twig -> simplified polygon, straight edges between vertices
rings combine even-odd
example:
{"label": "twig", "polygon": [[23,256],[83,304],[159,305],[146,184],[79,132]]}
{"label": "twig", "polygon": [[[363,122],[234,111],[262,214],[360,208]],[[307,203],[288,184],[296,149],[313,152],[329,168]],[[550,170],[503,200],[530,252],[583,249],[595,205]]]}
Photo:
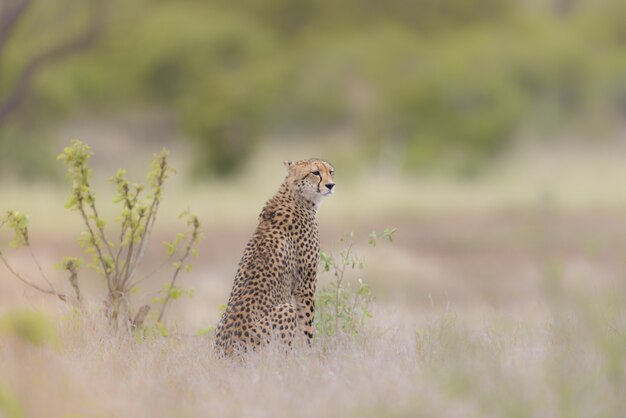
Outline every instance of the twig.
{"label": "twig", "polygon": [[[87,48],[93,44],[100,34],[103,23],[106,0],[98,0],[91,16],[91,21],[83,32],[76,37],[68,40],[38,54],[29,61],[12,84],[12,89],[4,100],[0,104],[0,125],[11,112],[17,108],[25,96],[33,80],[38,72],[47,65],[61,58],[83,50]],[[15,21],[19,18],[23,11],[18,8],[18,13]],[[26,1],[20,5],[24,7],[29,6],[30,2]],[[3,43],[7,41],[8,33],[4,35]],[[13,21],[10,26],[13,26],[15,22]]]}
{"label": "twig", "polygon": [[153,276],[167,265],[171,260],[173,256],[173,254],[167,257],[161,264],[156,267],[150,272],[146,274],[142,277],[130,283],[128,287],[132,288],[142,282],[149,277]]}
{"label": "twig", "polygon": [[149,240],[156,219],[161,197],[162,189],[168,169],[166,154],[162,155],[159,166],[159,171],[156,180],[156,185],[153,198],[145,223],[145,227],[140,240],[139,249],[135,258],[132,262],[130,276],[133,276],[138,265],[144,257],[147,244]]}
{"label": "twig", "polygon": [[354,246],[354,242],[351,242],[347,248],[340,254],[342,263],[340,268],[335,260],[333,263],[334,275],[336,280],[335,285],[336,285],[335,294],[335,332],[338,332],[340,303],[339,299],[341,291],[346,268]]}
{"label": "twig", "polygon": [[8,3],[5,3],[2,14],[0,17],[0,53],[4,50],[4,46],[11,34],[14,27],[24,13],[32,4],[32,0],[23,0],[16,4],[12,9]]}
{"label": "twig", "polygon": [[81,170],[81,174],[84,179],[85,186],[87,190],[87,198],[88,204],[92,211],[94,218],[94,222],[99,233],[100,239],[106,247],[112,260],[114,259],[113,251],[106,236],[105,232],[99,221],[101,221],[95,203],[95,194],[91,191],[91,187],[88,181],[88,170],[86,166],[83,166]]}
{"label": "twig", "polygon": [[74,290],[76,297],[77,302],[80,304],[81,302],[81,296],[80,289],[78,283],[78,279],[77,268],[76,264],[72,261],[71,261],[66,264],[66,270],[70,272],[69,280],[71,285]]}
{"label": "twig", "polygon": [[152,231],[152,229],[156,220],[156,212],[158,211],[159,201],[155,198],[149,210],[148,215],[145,222],[144,230],[142,236],[140,240],[139,248],[134,259],[131,262],[131,268],[130,272],[129,277],[133,276],[135,272],[137,267],[143,258],[144,257],[147,244]]}
{"label": "twig", "polygon": [[115,275],[119,277],[120,271],[119,265],[120,259],[120,257],[123,250],[123,246],[122,244],[124,240],[124,237],[126,233],[128,222],[127,218],[124,218],[121,228],[120,232],[119,245],[117,253],[114,260],[115,271]]}
{"label": "twig", "polygon": [[[100,235],[101,241],[103,241],[107,249],[112,260],[113,260],[114,256],[113,250],[106,236],[104,229],[100,225],[99,220],[101,220],[96,209],[95,202],[95,196],[90,192],[89,204],[91,208],[94,215],[96,227]],[[89,188],[89,182],[85,185]]]}
{"label": "twig", "polygon": [[108,289],[110,294],[114,293],[111,280],[110,272],[105,263],[101,249],[98,243],[98,239],[95,234],[92,228],[87,215],[84,209],[84,204],[82,196],[77,196],[79,205],[78,206],[83,219],[91,237],[93,241],[93,244],[98,254],[98,258],[102,267],[106,280]]}
{"label": "twig", "polygon": [[44,293],[56,296],[62,301],[67,302],[67,298],[65,294],[59,293],[52,289],[45,289],[39,286],[25,278],[13,269],[8,262],[4,256],[4,255],[0,250],[0,258],[10,273],[14,275],[18,279],[25,284],[43,293]]}
{"label": "twig", "polygon": [[[123,220],[120,232],[119,247],[117,253],[115,257],[115,273],[118,277],[120,273],[119,261],[124,247],[123,245],[124,239],[128,228],[129,222],[129,217],[125,216]],[[132,209],[132,204],[129,199],[128,190],[128,185],[124,184],[122,188],[124,201],[126,207],[130,212]]]}
{"label": "twig", "polygon": [[41,275],[53,291],[56,293],[56,291],[53,285],[44,272],[41,266],[30,245],[27,241],[26,246],[29,251],[31,257],[38,269]]}
{"label": "twig", "polygon": [[143,305],[137,312],[137,313],[131,323],[131,329],[136,329],[140,328],[143,324],[147,315],[151,309],[150,305]]}
{"label": "twig", "polygon": [[119,283],[123,289],[128,282],[131,276],[134,271],[131,271],[131,261],[133,256],[133,252],[135,239],[135,235],[141,224],[141,223],[145,216],[144,214],[140,214],[135,227],[131,225],[131,229],[130,233],[131,235],[130,239],[131,239],[127,252],[127,257],[125,265],[125,273],[119,277],[120,283]]}
{"label": "twig", "polygon": [[190,254],[194,244],[198,240],[199,222],[197,217],[193,217],[192,224],[193,222],[193,228],[192,233],[183,256],[179,258],[177,267],[172,278],[170,282],[170,286],[166,297],[162,304],[160,312],[157,318],[157,322],[161,321],[164,315],[166,309],[168,305],[171,300],[172,294],[171,290],[174,286],[178,276],[180,272],[183,267],[184,262]]}

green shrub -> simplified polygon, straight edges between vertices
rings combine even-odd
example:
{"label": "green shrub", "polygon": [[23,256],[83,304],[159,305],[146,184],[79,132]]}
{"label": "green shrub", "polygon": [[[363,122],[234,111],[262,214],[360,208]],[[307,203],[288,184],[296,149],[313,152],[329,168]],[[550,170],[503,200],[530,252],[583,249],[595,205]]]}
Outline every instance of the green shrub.
{"label": "green shrub", "polygon": [[[118,189],[113,203],[120,205],[120,215],[116,220],[119,226],[113,236],[107,228],[107,222],[100,216],[96,199],[96,194],[91,185],[92,170],[88,164],[93,152],[89,146],[79,141],[75,141],[57,157],[67,166],[67,176],[71,183],[71,194],[65,206],[70,210],[76,212],[86,227],[80,236],[79,242],[90,259],[89,265],[105,280],[107,292],[104,302],[106,316],[114,329],[119,327],[135,329],[142,327],[151,306],[146,304],[134,312],[131,304],[137,284],[137,272],[149,243],[163,195],[165,183],[174,170],[168,163],[168,151],[164,149],[154,156],[148,176],[148,196],[144,198],[145,186],[127,180],[125,170],[121,169],[110,180]],[[26,246],[47,286],[40,286],[13,269],[4,254],[0,250],[0,259],[13,276],[29,287],[81,307],[82,301],[78,271],[84,260],[74,257],[65,257],[60,265],[69,273],[69,281],[75,296],[70,296],[58,291],[46,276],[31,247],[27,216],[21,212],[10,211],[0,221],[0,227],[6,225],[13,233],[12,247]],[[168,260],[173,260],[172,264],[174,271],[163,295],[153,302],[160,308],[154,319],[159,327],[164,328],[162,321],[167,308],[172,300],[176,300],[184,290],[177,283],[180,273],[191,269],[191,265],[187,263],[188,257],[197,254],[196,245],[201,238],[199,219],[187,210],[179,216],[185,221],[188,231],[184,233],[179,233],[173,242],[167,244]],[[112,241],[111,236],[119,237],[117,241]]]}
{"label": "green shrub", "polygon": [[9,311],[0,317],[0,338],[12,337],[24,342],[37,346],[41,346],[45,344],[56,344],[58,341],[58,336],[54,325],[50,318],[43,314],[36,311],[23,309],[21,310]]}
{"label": "green shrub", "polygon": [[[339,239],[339,244],[344,246],[336,256],[333,252],[321,251],[320,256],[321,271],[332,274],[333,278],[329,286],[319,289],[316,293],[316,307],[315,324],[318,334],[328,338],[340,333],[353,336],[359,333],[366,319],[371,317],[370,305],[373,300],[373,296],[369,287],[360,279],[356,280],[358,284],[353,288],[346,280],[346,273],[352,270],[362,270],[365,266],[364,258],[354,252],[354,233],[350,233]],[[369,243],[372,247],[376,246],[379,238],[388,239],[391,243],[397,228],[387,228],[380,235],[373,231],[369,237]]]}

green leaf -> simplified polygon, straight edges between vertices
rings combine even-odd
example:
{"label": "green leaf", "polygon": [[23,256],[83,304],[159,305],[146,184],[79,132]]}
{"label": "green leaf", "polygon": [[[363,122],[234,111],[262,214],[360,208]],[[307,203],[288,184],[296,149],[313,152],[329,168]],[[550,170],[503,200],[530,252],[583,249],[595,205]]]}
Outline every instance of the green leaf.
{"label": "green leaf", "polygon": [[13,238],[9,244],[12,248],[17,248],[29,244],[28,228],[29,216],[18,211],[11,210],[7,212],[6,216],[1,220],[3,224],[7,224],[14,234]]}
{"label": "green leaf", "polygon": [[200,336],[207,335],[215,331],[215,327],[209,326],[208,327],[202,328],[196,331],[196,336]]}
{"label": "green leaf", "polygon": [[73,268],[79,268],[84,264],[84,260],[82,258],[74,257],[63,257],[61,263],[61,267],[65,270],[69,270]]}
{"label": "green leaf", "polygon": [[332,255],[324,251],[320,251],[320,260],[322,264],[323,270],[325,272],[329,271],[331,267],[334,263],[334,259]]}
{"label": "green leaf", "polygon": [[167,242],[163,242],[163,246],[164,244],[166,247],[167,254],[171,256],[175,251],[175,245],[172,243]]}
{"label": "green leaf", "polygon": [[177,246],[186,238],[186,234],[184,233],[177,233],[173,242],[174,245]]}
{"label": "green leaf", "polygon": [[370,246],[375,247],[377,243],[377,235],[375,231],[372,231],[369,235],[369,245],[372,245]]}
{"label": "green leaf", "polygon": [[397,227],[387,227],[383,232],[383,237],[384,237],[388,238],[391,243],[393,240],[394,234],[396,233],[397,229]]}
{"label": "green leaf", "polygon": [[169,294],[170,296],[173,300],[177,300],[182,294],[182,290],[179,288],[175,286],[171,286],[169,290]]}
{"label": "green leaf", "polygon": [[157,322],[155,325],[156,328],[160,335],[164,337],[169,337],[170,334],[166,326],[161,322]]}

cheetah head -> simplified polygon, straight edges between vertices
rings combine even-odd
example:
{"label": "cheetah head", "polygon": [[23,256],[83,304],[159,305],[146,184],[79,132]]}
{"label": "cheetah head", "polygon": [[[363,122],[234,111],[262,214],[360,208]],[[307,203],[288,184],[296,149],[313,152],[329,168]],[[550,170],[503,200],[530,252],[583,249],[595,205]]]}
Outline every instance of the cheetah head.
{"label": "cheetah head", "polygon": [[298,194],[308,201],[312,203],[317,207],[321,202],[323,198],[328,196],[335,192],[334,173],[334,168],[329,162],[319,159],[308,159],[293,162],[285,160],[284,164],[288,170],[287,181],[293,185]]}

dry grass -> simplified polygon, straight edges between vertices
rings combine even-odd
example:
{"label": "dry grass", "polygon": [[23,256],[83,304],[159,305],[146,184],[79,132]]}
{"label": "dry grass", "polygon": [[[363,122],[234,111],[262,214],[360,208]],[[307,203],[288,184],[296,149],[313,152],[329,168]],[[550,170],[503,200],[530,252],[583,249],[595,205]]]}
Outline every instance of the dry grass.
{"label": "dry grass", "polygon": [[478,312],[433,309],[416,318],[379,307],[360,336],[317,339],[312,348],[300,347],[287,356],[274,350],[252,355],[242,364],[213,358],[209,338],[179,334],[168,338],[156,337],[144,342],[113,336],[97,313],[81,317],[59,315],[55,321],[61,344],[40,348],[6,338],[0,345],[0,376],[18,398],[26,417],[199,417],[204,416],[299,417],[427,416],[492,417],[622,417],[626,400],[626,293],[586,301],[557,290],[550,305],[520,314],[486,310]]}
{"label": "dry grass", "polygon": [[[365,276],[379,297],[373,311],[374,316],[357,337],[318,338],[312,348],[300,347],[288,356],[271,351],[251,356],[243,365],[215,359],[210,349],[210,337],[193,335],[196,330],[218,320],[217,306],[225,301],[241,245],[246,241],[241,231],[219,243],[209,238],[201,253],[206,255],[184,283],[196,288],[195,298],[179,300],[169,321],[178,325],[170,338],[155,337],[141,342],[113,335],[95,306],[84,316],[75,316],[65,307],[38,302],[42,296],[26,291],[2,273],[0,307],[36,305],[51,315],[59,336],[59,345],[34,346],[11,338],[0,339],[0,392],[7,387],[17,398],[26,417],[182,417],[227,416],[375,417],[386,416],[495,417],[621,417],[626,407],[626,287],[623,282],[624,231],[616,228],[622,218],[556,216],[551,222],[545,242],[519,228],[532,226],[532,219],[500,219],[489,215],[479,219],[460,217],[402,225],[395,244],[366,255],[370,267]],[[598,237],[610,238],[585,250],[588,242],[594,243]],[[19,266],[28,269],[27,258]],[[58,242],[49,244],[60,252]]]}

